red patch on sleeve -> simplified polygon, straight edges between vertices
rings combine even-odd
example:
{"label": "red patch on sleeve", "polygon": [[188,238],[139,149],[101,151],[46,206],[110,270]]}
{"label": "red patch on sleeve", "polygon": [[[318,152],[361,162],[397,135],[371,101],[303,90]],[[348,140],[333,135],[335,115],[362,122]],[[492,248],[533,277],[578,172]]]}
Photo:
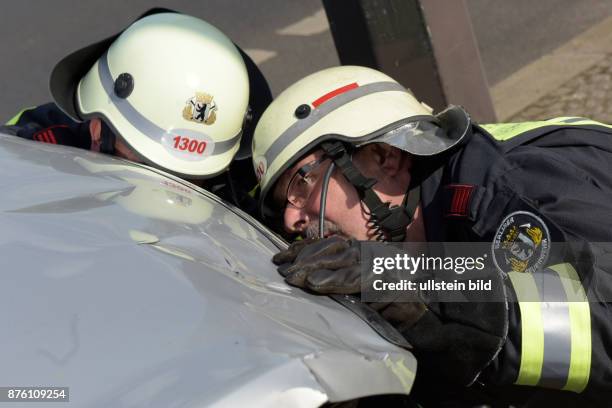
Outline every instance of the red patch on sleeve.
{"label": "red patch on sleeve", "polygon": [[464,218],[469,216],[469,205],[471,196],[474,189],[474,185],[453,184],[445,186],[445,188],[452,191],[452,197],[450,201],[450,207],[445,214],[446,217],[460,217]]}

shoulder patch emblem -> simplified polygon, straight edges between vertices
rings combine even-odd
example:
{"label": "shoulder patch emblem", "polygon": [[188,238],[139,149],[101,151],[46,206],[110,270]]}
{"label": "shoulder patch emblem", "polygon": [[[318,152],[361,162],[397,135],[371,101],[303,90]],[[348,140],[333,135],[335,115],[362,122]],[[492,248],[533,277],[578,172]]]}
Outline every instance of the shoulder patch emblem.
{"label": "shoulder patch emblem", "polygon": [[493,260],[498,269],[503,272],[517,272],[532,273],[545,266],[550,250],[550,233],[544,221],[533,213],[526,211],[517,211],[506,216],[496,231],[492,245]]}

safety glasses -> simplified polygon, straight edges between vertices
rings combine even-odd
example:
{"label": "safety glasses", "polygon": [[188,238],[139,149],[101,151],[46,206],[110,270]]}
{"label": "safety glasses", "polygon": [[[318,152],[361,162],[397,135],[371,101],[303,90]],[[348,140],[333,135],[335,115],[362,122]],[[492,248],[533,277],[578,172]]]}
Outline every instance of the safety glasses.
{"label": "safety glasses", "polygon": [[288,185],[286,195],[286,200],[293,206],[300,209],[304,208],[308,202],[316,185],[323,175],[325,168],[324,164],[330,159],[323,155],[322,157],[306,164],[298,169],[291,178]]}

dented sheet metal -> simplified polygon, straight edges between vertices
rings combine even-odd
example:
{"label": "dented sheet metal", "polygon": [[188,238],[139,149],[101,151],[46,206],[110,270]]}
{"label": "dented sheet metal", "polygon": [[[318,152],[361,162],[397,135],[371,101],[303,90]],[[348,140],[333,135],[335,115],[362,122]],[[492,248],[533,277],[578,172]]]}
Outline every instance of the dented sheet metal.
{"label": "dented sheet metal", "polygon": [[0,318],[5,326],[0,354],[4,369],[0,371],[0,384],[70,386],[70,402],[63,406],[107,407],[232,406],[266,407],[271,406],[317,407],[326,401],[339,401],[377,394],[408,394],[417,365],[411,353],[384,340],[356,315],[328,297],[316,297],[286,285],[269,260],[282,243],[252,219],[182,181],[115,158],[75,149],[35,143],[0,135],[0,170],[3,175],[3,192],[0,204],[0,261],[3,273],[0,288]]}

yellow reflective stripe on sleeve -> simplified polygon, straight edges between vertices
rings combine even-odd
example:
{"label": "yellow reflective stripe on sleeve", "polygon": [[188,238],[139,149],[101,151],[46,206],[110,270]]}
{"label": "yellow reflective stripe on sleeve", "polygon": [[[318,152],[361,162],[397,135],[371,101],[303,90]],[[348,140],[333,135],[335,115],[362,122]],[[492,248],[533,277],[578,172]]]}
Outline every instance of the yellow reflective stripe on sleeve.
{"label": "yellow reflective stripe on sleeve", "polygon": [[559,117],[544,121],[540,121],[517,123],[483,124],[482,127],[493,136],[496,140],[505,141],[528,131],[542,127],[549,126],[587,126],[591,125],[602,126],[608,128],[612,128],[612,125],[610,125],[584,118],[576,117]]}
{"label": "yellow reflective stripe on sleeve", "polygon": [[[535,299],[539,299],[538,290],[532,274],[516,272],[509,272],[509,276],[516,293],[521,315],[521,338],[523,339],[521,347],[521,357],[518,377],[515,383],[520,385],[536,386],[540,380],[544,356],[544,334],[542,316],[540,302],[534,301]],[[523,341],[528,338],[530,341]]]}
{"label": "yellow reflective stripe on sleeve", "polygon": [[591,360],[592,348],[590,308],[586,294],[575,269],[569,264],[560,264],[549,267],[559,274],[569,303],[569,309],[571,325],[571,355],[569,372],[567,384],[561,389],[576,392],[582,392],[588,384],[591,367]]}
{"label": "yellow reflective stripe on sleeve", "polygon": [[566,390],[574,392],[582,392],[586,387],[590,378],[592,345],[590,306],[579,276],[572,265],[564,263],[548,267],[533,273],[512,272],[508,274],[518,300],[521,317],[521,359],[516,384]]}
{"label": "yellow reflective stripe on sleeve", "polygon": [[4,125],[11,126],[16,124],[23,113],[29,110],[36,108],[36,106],[31,106],[33,107],[29,107],[22,110],[7,122]]}

